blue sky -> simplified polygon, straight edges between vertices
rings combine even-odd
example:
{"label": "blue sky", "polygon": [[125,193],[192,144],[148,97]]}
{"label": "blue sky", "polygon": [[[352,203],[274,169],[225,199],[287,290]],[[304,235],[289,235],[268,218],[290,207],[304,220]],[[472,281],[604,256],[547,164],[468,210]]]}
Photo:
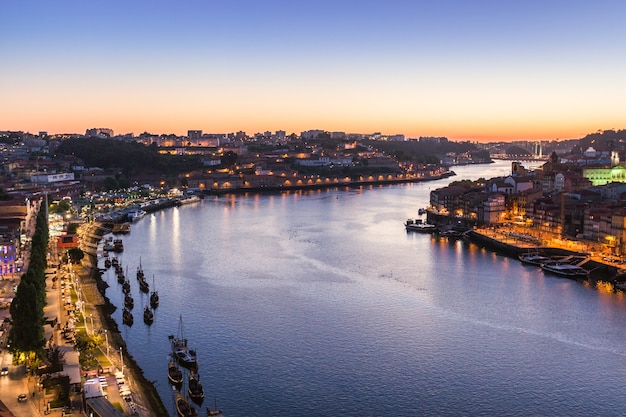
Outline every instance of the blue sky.
{"label": "blue sky", "polygon": [[613,1],[586,2],[578,1],[412,1],[220,1],[6,1],[1,4],[0,53],[4,60],[0,73],[0,130],[81,132],[90,127],[112,127],[117,133],[144,132],[184,134],[189,128],[213,132],[284,130],[297,133],[309,129],[369,133],[402,133],[411,137],[433,135],[472,140],[579,137],[599,129],[626,128],[621,99],[626,91],[624,65],[626,2]]}

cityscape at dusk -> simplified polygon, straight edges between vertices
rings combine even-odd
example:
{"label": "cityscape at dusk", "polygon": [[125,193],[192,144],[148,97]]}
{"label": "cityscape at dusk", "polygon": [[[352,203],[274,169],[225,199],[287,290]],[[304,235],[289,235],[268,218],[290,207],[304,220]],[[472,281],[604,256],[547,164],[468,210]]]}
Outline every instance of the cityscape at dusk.
{"label": "cityscape at dusk", "polygon": [[94,126],[107,127],[120,134],[142,132],[184,134],[192,128],[217,133],[244,131],[248,133],[283,130],[290,134],[312,129],[347,132],[401,134],[408,138],[443,135],[453,140],[487,141],[577,138],[602,129],[622,129],[626,124],[620,100],[626,92],[623,73],[626,4],[615,1],[586,2],[402,1],[320,1],[314,2],[190,1],[177,4],[165,1],[50,2],[40,1],[3,2],[0,47],[4,64],[0,70],[0,130],[60,133],[81,133]]}

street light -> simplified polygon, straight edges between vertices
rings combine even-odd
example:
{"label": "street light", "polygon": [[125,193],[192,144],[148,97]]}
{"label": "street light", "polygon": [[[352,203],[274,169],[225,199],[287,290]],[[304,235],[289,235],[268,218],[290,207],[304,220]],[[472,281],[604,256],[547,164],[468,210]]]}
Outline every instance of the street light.
{"label": "street light", "polygon": [[122,374],[124,372],[124,368],[123,355],[123,351],[121,346],[120,349],[120,354],[122,370]]}

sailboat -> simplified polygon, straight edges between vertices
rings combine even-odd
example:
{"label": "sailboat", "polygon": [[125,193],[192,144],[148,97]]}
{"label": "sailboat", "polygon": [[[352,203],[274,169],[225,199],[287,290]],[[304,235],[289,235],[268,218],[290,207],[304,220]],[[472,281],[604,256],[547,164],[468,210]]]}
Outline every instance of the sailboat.
{"label": "sailboat", "polygon": [[144,313],[144,322],[149,325],[150,325],[153,323],[154,319],[154,315],[153,313],[148,306],[145,306]]}
{"label": "sailboat", "polygon": [[141,263],[141,259],[140,257],[140,262],[138,267],[137,270],[136,276],[139,281],[141,281],[144,277],[144,272]]}
{"label": "sailboat", "polygon": [[200,404],[204,397],[204,392],[203,387],[199,380],[200,378],[198,373],[192,371],[189,376],[188,385],[188,392],[191,399]]}
{"label": "sailboat", "polygon": [[153,276],[153,290],[150,295],[150,304],[153,309],[155,309],[159,304],[159,297],[158,293],[155,288],[154,279],[154,274]]}
{"label": "sailboat", "polygon": [[177,392],[176,395],[176,406],[177,412],[179,417],[198,417],[198,412],[181,394]]}
{"label": "sailboat", "polygon": [[186,338],[184,338],[184,331],[182,319],[182,314],[179,321],[179,327],[177,336],[172,335],[168,336],[172,346],[172,350],[175,357],[178,360],[179,364],[189,369],[197,369],[197,359],[195,350],[189,349]]}

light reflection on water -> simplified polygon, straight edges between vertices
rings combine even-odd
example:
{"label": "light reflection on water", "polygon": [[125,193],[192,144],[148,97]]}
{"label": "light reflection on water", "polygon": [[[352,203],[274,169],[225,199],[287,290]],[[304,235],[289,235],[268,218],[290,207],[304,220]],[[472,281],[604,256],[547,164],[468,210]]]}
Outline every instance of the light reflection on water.
{"label": "light reflection on water", "polygon": [[[138,319],[132,328],[121,327],[131,352],[173,412],[172,397],[166,378],[168,335],[176,333],[180,314],[190,343],[199,351],[200,372],[208,406],[215,400],[228,416],[585,415],[621,415],[625,404],[621,387],[626,386],[624,335],[626,312],[623,299],[601,293],[569,280],[546,276],[540,271],[469,244],[405,232],[401,222],[427,204],[429,190],[443,185],[439,182],[354,190],[320,190],[287,194],[209,197],[200,203],[151,214],[135,224],[126,238],[122,262],[133,273],[140,260],[148,277],[154,275],[162,301],[149,328]],[[487,167],[462,167],[455,170],[490,178],[489,170],[506,172],[508,163]],[[111,270],[104,275],[112,285],[107,293],[114,303],[123,299]],[[139,313],[147,302],[131,279]]]}

